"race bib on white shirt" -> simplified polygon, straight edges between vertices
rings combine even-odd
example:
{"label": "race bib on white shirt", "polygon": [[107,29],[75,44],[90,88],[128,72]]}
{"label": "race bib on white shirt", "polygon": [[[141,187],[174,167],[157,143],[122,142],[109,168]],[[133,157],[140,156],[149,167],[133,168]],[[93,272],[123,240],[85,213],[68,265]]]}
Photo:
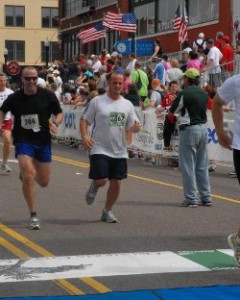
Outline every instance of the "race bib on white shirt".
{"label": "race bib on white shirt", "polygon": [[30,114],[28,115],[22,115],[21,118],[21,126],[25,129],[29,130],[33,130],[34,132],[38,132],[40,131],[40,127],[38,115],[36,114]]}

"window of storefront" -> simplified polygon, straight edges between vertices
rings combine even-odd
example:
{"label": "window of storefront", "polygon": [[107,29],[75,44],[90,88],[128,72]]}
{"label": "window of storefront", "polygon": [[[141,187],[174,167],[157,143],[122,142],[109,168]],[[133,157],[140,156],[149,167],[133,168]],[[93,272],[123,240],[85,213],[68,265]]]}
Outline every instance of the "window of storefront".
{"label": "window of storefront", "polygon": [[182,0],[170,0],[172,1],[164,0],[160,0],[159,2],[158,9],[158,13],[157,32],[161,32],[168,31],[172,30],[173,26],[173,20],[176,13],[176,11],[181,1]]}
{"label": "window of storefront", "polygon": [[155,3],[153,2],[151,3],[150,3],[142,5],[135,7],[134,11],[135,13],[137,25],[137,35],[155,34]]}
{"label": "window of storefront", "polygon": [[189,0],[189,25],[201,24],[201,23],[213,21],[219,19],[219,0]]}
{"label": "window of storefront", "polygon": [[136,0],[132,3],[137,23],[137,36],[155,34],[160,32],[164,32],[173,30],[173,20],[177,10],[177,9],[180,4],[180,15],[183,8],[184,2],[187,10],[187,14],[189,21],[189,26],[213,21],[218,20],[219,16],[219,0],[154,0],[156,1],[148,0]]}
{"label": "window of storefront", "polygon": [[154,34],[160,32],[172,30],[172,21],[176,12],[176,10],[181,0],[160,0],[156,1],[134,1],[134,12],[136,16],[138,31],[138,35],[143,35]]}

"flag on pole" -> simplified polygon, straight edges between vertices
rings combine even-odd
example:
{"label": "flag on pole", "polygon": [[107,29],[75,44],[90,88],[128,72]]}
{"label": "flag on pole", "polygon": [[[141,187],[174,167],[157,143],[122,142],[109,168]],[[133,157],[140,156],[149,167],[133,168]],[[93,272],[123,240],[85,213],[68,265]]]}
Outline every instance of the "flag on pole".
{"label": "flag on pole", "polygon": [[82,41],[83,44],[95,41],[102,38],[106,38],[106,32],[105,28],[102,23],[104,22],[99,22],[94,25],[94,26],[90,28],[79,32],[78,36]]}
{"label": "flag on pole", "polygon": [[108,12],[107,13],[103,21],[103,25],[114,30],[119,31],[131,32],[135,33],[136,31],[136,21],[134,13],[123,13],[125,14]]}
{"label": "flag on pole", "polygon": [[233,35],[235,39],[236,42],[238,39],[238,34],[239,24],[239,20],[235,20],[233,23]]}
{"label": "flag on pole", "polygon": [[173,22],[173,28],[174,30],[178,30],[178,40],[181,44],[182,43],[187,39],[188,32],[187,34],[188,20],[185,4],[184,5],[183,10],[181,13],[180,10],[181,10],[180,3],[176,11]]}
{"label": "flag on pole", "polygon": [[173,22],[173,30],[179,30],[181,23],[180,8],[180,4],[179,4],[174,17]]}

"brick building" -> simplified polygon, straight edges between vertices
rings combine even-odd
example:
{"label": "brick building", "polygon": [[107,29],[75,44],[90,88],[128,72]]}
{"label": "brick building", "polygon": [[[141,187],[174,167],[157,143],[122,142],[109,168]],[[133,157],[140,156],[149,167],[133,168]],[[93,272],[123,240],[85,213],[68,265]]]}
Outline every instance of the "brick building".
{"label": "brick building", "polygon": [[118,32],[108,29],[106,39],[102,39],[92,43],[82,45],[80,40],[77,36],[80,30],[86,29],[92,26],[98,21],[102,21],[107,11],[111,11],[117,13],[134,12],[136,17],[137,25],[137,34],[133,37],[137,40],[153,40],[159,37],[164,53],[170,53],[180,51],[180,45],[178,41],[178,33],[173,30],[173,18],[179,5],[185,3],[189,22],[188,29],[188,39],[191,45],[199,32],[203,32],[206,37],[215,38],[217,32],[222,31],[226,35],[231,36],[233,45],[235,43],[232,32],[232,27],[233,21],[239,19],[239,0],[118,0],[59,0],[60,22],[61,56],[65,61],[71,61],[72,57],[81,53],[94,53],[98,54],[102,48],[107,48],[111,53],[114,43],[118,40],[133,39],[132,33]]}

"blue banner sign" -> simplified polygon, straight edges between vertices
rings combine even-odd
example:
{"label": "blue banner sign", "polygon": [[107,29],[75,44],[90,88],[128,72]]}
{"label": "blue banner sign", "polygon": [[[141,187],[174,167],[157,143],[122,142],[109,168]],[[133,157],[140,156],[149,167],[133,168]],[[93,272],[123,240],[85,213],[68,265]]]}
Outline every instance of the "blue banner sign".
{"label": "blue banner sign", "polygon": [[[138,40],[135,44],[136,48],[136,52],[137,56],[151,56],[154,51],[154,42],[153,40],[145,41]],[[115,50],[120,54],[124,55],[128,55],[132,53],[133,52],[132,45],[132,41],[126,40],[118,40],[114,45]]]}

